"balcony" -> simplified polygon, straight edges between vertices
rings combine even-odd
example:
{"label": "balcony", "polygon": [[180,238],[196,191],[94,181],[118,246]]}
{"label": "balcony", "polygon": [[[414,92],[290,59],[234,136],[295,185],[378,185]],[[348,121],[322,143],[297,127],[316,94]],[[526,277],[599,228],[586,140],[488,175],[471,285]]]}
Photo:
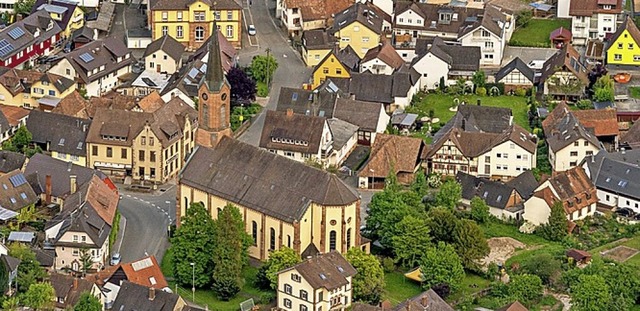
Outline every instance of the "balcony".
{"label": "balcony", "polygon": [[475,36],[475,35],[471,37],[471,41],[474,42],[486,42],[491,40],[491,37],[487,36],[488,37],[479,36]]}

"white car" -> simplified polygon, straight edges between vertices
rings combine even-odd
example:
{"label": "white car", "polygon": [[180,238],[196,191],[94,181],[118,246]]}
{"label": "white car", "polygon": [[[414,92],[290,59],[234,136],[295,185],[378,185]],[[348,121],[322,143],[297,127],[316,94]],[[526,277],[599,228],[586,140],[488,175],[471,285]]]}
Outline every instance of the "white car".
{"label": "white car", "polygon": [[120,253],[114,253],[111,258],[110,263],[111,266],[114,266],[119,264],[121,260],[121,256]]}
{"label": "white car", "polygon": [[255,36],[257,31],[256,30],[255,26],[253,25],[249,25],[248,28],[248,34],[251,36]]}

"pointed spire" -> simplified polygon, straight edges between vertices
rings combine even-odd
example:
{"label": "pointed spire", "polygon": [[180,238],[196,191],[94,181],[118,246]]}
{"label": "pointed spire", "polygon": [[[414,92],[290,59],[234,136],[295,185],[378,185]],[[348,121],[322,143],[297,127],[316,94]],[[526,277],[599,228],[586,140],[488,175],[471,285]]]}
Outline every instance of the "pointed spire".
{"label": "pointed spire", "polygon": [[213,31],[210,38],[209,43],[209,52],[207,64],[207,70],[205,78],[205,82],[210,91],[218,91],[221,89],[225,79],[221,62],[220,47],[218,36],[217,22],[214,19],[213,27]]}

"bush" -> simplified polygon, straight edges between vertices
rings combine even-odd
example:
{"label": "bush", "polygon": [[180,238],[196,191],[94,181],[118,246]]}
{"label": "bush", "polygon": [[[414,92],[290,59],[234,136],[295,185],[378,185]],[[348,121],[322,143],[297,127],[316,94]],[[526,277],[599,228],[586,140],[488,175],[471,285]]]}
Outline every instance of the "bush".
{"label": "bush", "polygon": [[265,305],[270,303],[276,299],[276,295],[274,292],[268,291],[270,292],[264,292],[260,294],[259,301],[260,303]]}
{"label": "bush", "polygon": [[590,100],[586,99],[582,100],[579,100],[576,104],[577,107],[581,110],[593,109],[594,108],[593,104]]}
{"label": "bush", "polygon": [[385,257],[381,259],[381,262],[383,269],[385,273],[390,273],[394,271],[395,271],[395,266],[394,261],[392,258],[388,257]]}
{"label": "bush", "polygon": [[476,90],[476,94],[480,96],[485,96],[487,95],[487,91],[485,87],[477,87]]}
{"label": "bush", "polygon": [[267,85],[263,83],[258,83],[257,88],[257,96],[260,97],[264,97],[268,96],[269,92]]}
{"label": "bush", "polygon": [[514,92],[515,95],[521,97],[525,97],[527,93],[527,90],[523,88],[517,88]]}

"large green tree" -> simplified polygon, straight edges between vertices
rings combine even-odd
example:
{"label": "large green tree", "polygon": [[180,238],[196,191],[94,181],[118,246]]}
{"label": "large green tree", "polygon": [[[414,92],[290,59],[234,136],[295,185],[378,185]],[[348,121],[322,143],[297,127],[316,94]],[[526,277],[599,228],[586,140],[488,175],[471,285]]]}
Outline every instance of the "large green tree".
{"label": "large green tree", "polygon": [[439,191],[435,194],[435,206],[444,207],[452,209],[456,208],[462,196],[462,189],[460,184],[454,180],[448,180],[442,184]]}
{"label": "large green tree", "polygon": [[541,236],[549,240],[554,241],[560,241],[566,237],[568,230],[568,224],[566,214],[563,205],[561,201],[556,201],[551,207],[549,218],[547,223],[540,226],[537,230]]}
{"label": "large green tree", "polygon": [[380,302],[382,293],[383,293],[385,284],[384,281],[384,271],[379,261],[372,255],[364,252],[358,248],[350,248],[346,254],[347,261],[357,270],[357,274],[352,278],[353,298],[354,301],[360,301],[372,304],[376,304]]}
{"label": "large green tree", "polygon": [[526,273],[531,274],[537,275],[541,279],[543,283],[547,285],[551,285],[554,279],[561,273],[562,269],[560,260],[554,258],[551,254],[547,253],[541,253],[530,257],[522,261],[520,265],[520,269]]}
{"label": "large green tree", "polygon": [[439,242],[436,247],[429,249],[424,255],[420,266],[423,280],[423,287],[425,290],[440,285],[445,284],[449,286],[452,291],[459,289],[465,276],[464,268],[460,259],[456,253],[454,247],[443,242]]}
{"label": "large green tree", "polygon": [[416,193],[421,197],[425,196],[428,192],[428,187],[427,178],[424,172],[424,171],[421,170],[416,173],[413,183],[411,185],[411,190]]}
{"label": "large green tree", "polygon": [[9,246],[9,255],[21,260],[20,264],[18,265],[17,282],[19,292],[25,292],[29,289],[31,285],[41,280],[46,276],[46,272],[40,266],[38,261],[37,261],[35,253],[26,246],[16,243],[14,243]]}
{"label": "large green tree", "polygon": [[34,5],[36,1],[34,0],[18,0],[14,5],[14,13],[19,14],[26,15],[30,14]]}
{"label": "large green tree", "polygon": [[80,255],[81,271],[85,276],[87,272],[87,271],[91,269],[93,264],[93,262],[91,254],[88,248],[84,247],[80,249]]}
{"label": "large green tree", "polygon": [[508,287],[508,291],[510,300],[516,300],[528,305],[538,299],[542,297],[543,293],[544,287],[541,280],[538,276],[529,274],[521,274],[519,275],[514,275],[510,280]]}
{"label": "large green tree", "polygon": [[250,236],[246,233],[242,216],[238,208],[228,203],[218,214],[218,218],[216,221],[216,233],[214,236],[213,262],[214,266],[213,275],[213,290],[221,300],[227,301],[235,296],[240,290],[243,281],[241,275],[243,265],[247,262],[248,258],[247,250],[252,241]]}
{"label": "large green tree", "polygon": [[22,303],[26,306],[37,310],[42,309],[48,310],[53,306],[53,302],[55,297],[54,289],[50,283],[35,283],[30,285],[28,289],[21,297]]}
{"label": "large green tree", "polygon": [[202,204],[198,203],[192,203],[187,210],[180,227],[175,231],[174,236],[171,240],[172,244],[173,258],[173,271],[176,281],[183,286],[196,287],[203,287],[210,284],[212,280],[211,277],[214,267],[213,260],[211,255],[214,249],[215,225],[209,214]]}
{"label": "large green tree", "polygon": [[482,223],[488,222],[491,216],[489,207],[484,200],[476,196],[471,200],[470,205],[470,214],[471,218],[477,222]]}
{"label": "large green tree", "polygon": [[453,242],[456,229],[459,223],[459,220],[450,209],[439,207],[430,209],[428,213],[428,224],[430,228],[431,234],[434,240],[436,241]]}
{"label": "large green tree", "polygon": [[611,292],[604,278],[598,275],[581,275],[577,284],[571,288],[572,305],[573,304],[572,310],[579,311],[594,311],[611,310],[610,307],[613,301]]}
{"label": "large green tree", "polygon": [[278,272],[295,265],[301,262],[301,258],[293,249],[286,247],[279,248],[280,249],[270,253],[269,259],[261,266],[257,276],[257,281],[260,287],[267,289],[277,290],[278,276]]}
{"label": "large green tree", "polygon": [[416,217],[410,215],[403,218],[400,222],[396,224],[398,234],[392,237],[392,244],[395,255],[396,262],[407,268],[412,268],[418,266],[421,261],[422,257],[430,247],[432,247],[430,231],[425,219]]}
{"label": "large green tree", "polygon": [[4,260],[0,260],[0,292],[4,293],[8,288],[9,276]]}
{"label": "large green tree", "polygon": [[473,220],[464,219],[459,222],[454,231],[454,241],[453,245],[465,268],[473,270],[478,270],[478,261],[488,255],[490,251],[487,241],[482,230]]}
{"label": "large green tree", "polygon": [[10,139],[3,142],[2,145],[2,149],[4,150],[22,153],[30,157],[34,154],[43,151],[38,147],[32,148],[30,146],[32,139],[32,135],[25,126],[18,127],[18,129]]}
{"label": "large green tree", "polygon": [[98,298],[92,295],[88,292],[83,292],[80,297],[78,301],[74,307],[73,311],[102,311],[102,304]]}
{"label": "large green tree", "polygon": [[392,238],[398,234],[396,224],[407,216],[424,217],[424,206],[422,205],[420,196],[412,191],[396,191],[389,189],[385,189],[384,191],[376,193],[373,197],[369,207],[370,211],[367,217],[367,228],[371,231],[374,238],[378,238],[381,244],[386,248],[392,248]]}
{"label": "large green tree", "polygon": [[276,59],[272,55],[266,56],[262,55],[258,55],[253,58],[249,68],[251,72],[254,79],[261,82],[265,83],[269,82],[266,79],[273,80],[273,75],[278,66]]}

